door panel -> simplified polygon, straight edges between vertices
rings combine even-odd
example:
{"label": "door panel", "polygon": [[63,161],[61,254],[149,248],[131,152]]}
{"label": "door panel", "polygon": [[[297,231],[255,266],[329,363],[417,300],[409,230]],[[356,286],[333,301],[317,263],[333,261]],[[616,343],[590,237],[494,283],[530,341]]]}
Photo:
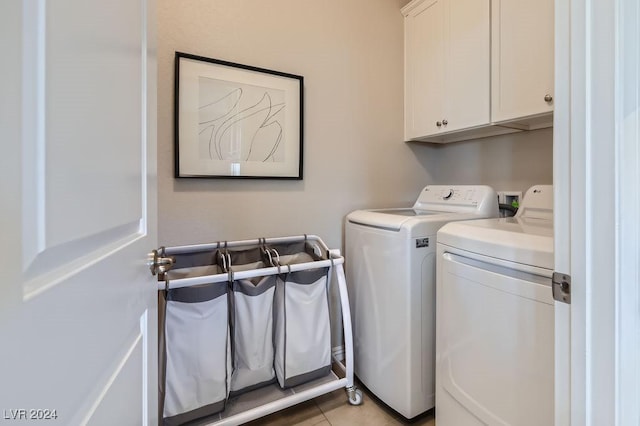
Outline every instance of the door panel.
{"label": "door panel", "polygon": [[37,70],[23,80],[25,104],[23,115],[24,130],[23,141],[24,157],[22,202],[25,219],[23,223],[24,263],[27,295],[52,282],[51,273],[63,276],[71,273],[87,261],[77,262],[78,257],[87,256],[92,260],[137,238],[146,219],[141,215],[144,205],[141,167],[145,141],[142,137],[143,89],[145,78],[142,73],[142,50],[146,41],[141,30],[143,7],[141,2],[117,1],[93,10],[91,3],[67,0],[62,2],[29,2],[23,18],[25,39],[24,60],[25,69]]}
{"label": "door panel", "polygon": [[[146,410],[140,408],[146,405],[144,401],[147,390],[144,386],[146,380],[145,373],[140,377],[140,367],[143,363],[145,352],[145,339],[143,334],[138,334],[114,371],[109,372],[110,374],[103,389],[96,389],[100,392],[94,399],[96,401],[85,418],[88,424],[102,425],[113,424],[138,424],[143,425],[148,423]],[[130,381],[132,377],[138,377],[143,380]],[[118,407],[117,411],[113,411],[112,407]],[[143,326],[145,321],[140,321]]]}
{"label": "door panel", "polygon": [[152,0],[103,2],[26,0],[21,2],[3,2],[0,7],[2,34],[0,46],[6,54],[8,67],[2,74],[2,112],[8,111],[10,119],[2,121],[0,139],[7,142],[0,169],[3,195],[9,204],[0,214],[7,231],[3,239],[0,314],[0,339],[3,343],[3,361],[0,365],[2,409],[31,409],[56,410],[55,424],[136,424],[157,422],[156,287],[143,262],[149,249],[156,246],[155,137],[155,98],[154,17]]}

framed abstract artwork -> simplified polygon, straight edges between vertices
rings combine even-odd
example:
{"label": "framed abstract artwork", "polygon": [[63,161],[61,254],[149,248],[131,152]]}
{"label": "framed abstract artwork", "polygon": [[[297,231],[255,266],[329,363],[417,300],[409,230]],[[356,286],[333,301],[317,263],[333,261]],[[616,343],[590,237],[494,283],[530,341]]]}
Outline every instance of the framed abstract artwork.
{"label": "framed abstract artwork", "polygon": [[175,178],[239,178],[302,179],[303,163],[303,77],[296,75],[177,52],[175,59]]}

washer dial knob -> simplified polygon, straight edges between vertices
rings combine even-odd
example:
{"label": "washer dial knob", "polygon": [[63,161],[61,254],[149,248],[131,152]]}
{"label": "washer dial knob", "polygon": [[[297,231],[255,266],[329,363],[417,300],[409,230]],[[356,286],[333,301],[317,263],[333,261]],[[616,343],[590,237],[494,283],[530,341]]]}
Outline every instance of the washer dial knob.
{"label": "washer dial knob", "polygon": [[454,194],[454,193],[453,189],[448,189],[450,190],[445,190],[443,194],[443,199],[446,200],[450,199]]}

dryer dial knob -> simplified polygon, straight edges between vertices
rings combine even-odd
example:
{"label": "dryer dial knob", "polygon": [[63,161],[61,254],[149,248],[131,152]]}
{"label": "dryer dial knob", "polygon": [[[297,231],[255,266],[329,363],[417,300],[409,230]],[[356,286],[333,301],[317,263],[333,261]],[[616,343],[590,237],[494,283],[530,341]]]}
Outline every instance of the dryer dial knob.
{"label": "dryer dial knob", "polygon": [[444,191],[442,199],[447,200],[451,198],[454,194],[453,188],[448,190]]}

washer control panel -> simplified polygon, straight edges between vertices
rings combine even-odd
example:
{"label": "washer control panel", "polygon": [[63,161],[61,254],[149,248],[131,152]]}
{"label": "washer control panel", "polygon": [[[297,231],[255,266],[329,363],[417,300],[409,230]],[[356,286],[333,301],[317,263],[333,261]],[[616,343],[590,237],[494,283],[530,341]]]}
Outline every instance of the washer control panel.
{"label": "washer control panel", "polygon": [[490,187],[482,185],[429,185],[422,190],[414,206],[414,209],[441,211],[474,211],[483,207],[490,204],[493,210],[493,203],[497,212],[498,205],[496,192]]}

